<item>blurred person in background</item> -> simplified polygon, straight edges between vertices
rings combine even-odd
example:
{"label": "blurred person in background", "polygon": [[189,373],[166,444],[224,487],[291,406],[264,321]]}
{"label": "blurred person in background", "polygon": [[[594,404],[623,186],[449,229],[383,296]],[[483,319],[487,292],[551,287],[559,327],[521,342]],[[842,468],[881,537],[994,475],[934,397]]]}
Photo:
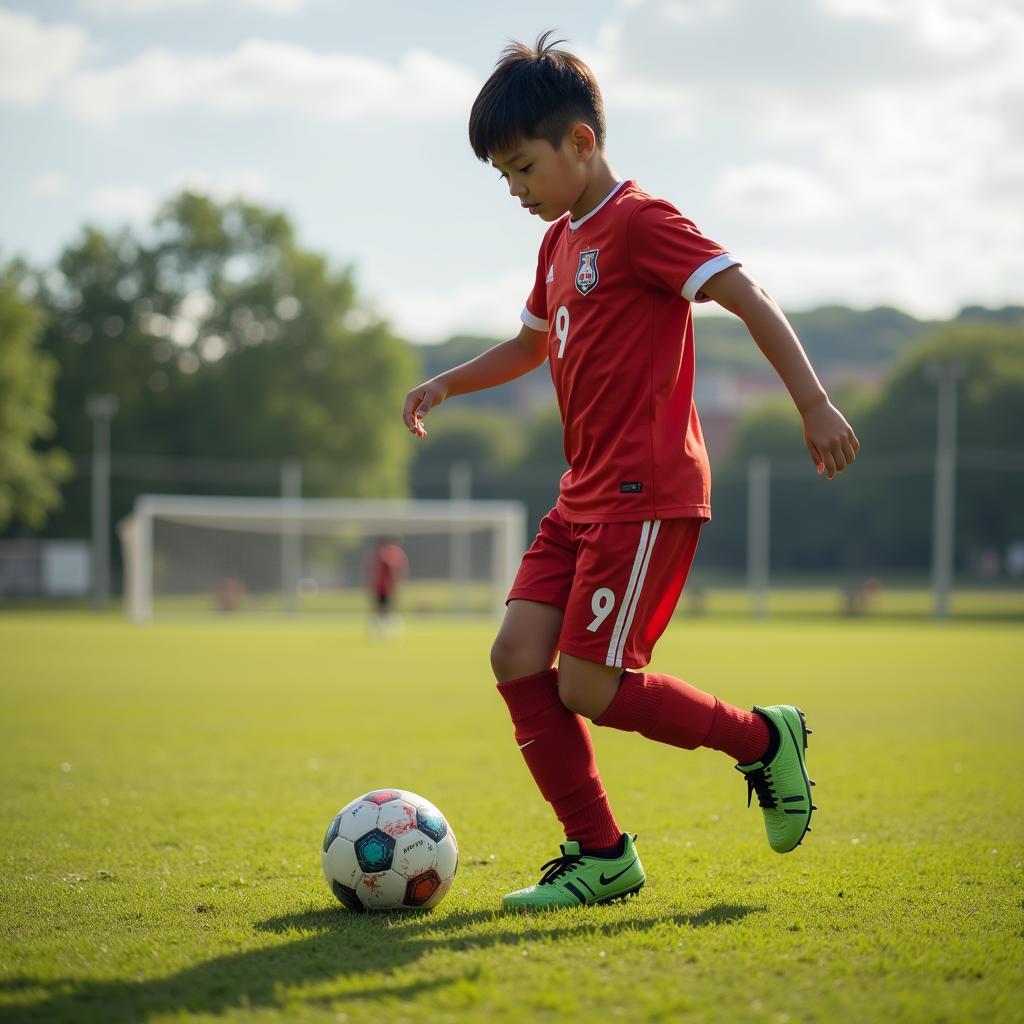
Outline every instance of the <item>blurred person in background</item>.
{"label": "blurred person in background", "polygon": [[401,622],[394,610],[399,586],[408,574],[408,559],[395,538],[381,538],[376,543],[367,560],[366,567],[366,582],[371,598],[371,616],[369,626],[370,634],[390,637],[400,634]]}

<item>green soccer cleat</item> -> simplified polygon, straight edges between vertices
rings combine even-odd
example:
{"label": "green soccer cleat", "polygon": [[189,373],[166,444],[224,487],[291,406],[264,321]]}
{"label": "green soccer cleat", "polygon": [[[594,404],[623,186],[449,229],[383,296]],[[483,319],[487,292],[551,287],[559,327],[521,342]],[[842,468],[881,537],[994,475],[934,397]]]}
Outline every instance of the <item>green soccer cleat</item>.
{"label": "green soccer cleat", "polygon": [[747,779],[749,808],[753,792],[757,793],[763,813],[768,840],[773,850],[779,853],[787,853],[799,846],[810,827],[811,814],[816,809],[811,800],[810,787],[814,785],[807,775],[805,758],[808,730],[802,710],[790,705],[777,705],[764,708],[754,708],[774,729],[774,735],[764,760],[736,767]]}
{"label": "green soccer cleat", "polygon": [[621,854],[617,856],[601,857],[582,853],[579,842],[569,841],[561,845],[562,856],[545,864],[542,869],[545,873],[537,884],[508,894],[501,899],[503,908],[537,909],[607,903],[623,899],[639,891],[645,882],[645,874],[634,846],[635,837],[624,833],[620,840]]}

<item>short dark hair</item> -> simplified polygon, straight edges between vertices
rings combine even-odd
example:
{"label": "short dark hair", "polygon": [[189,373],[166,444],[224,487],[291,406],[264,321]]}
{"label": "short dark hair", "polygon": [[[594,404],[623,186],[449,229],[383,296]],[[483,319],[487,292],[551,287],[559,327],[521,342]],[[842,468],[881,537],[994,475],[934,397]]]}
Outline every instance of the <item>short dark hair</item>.
{"label": "short dark hair", "polygon": [[538,38],[534,48],[515,40],[503,50],[494,70],[480,91],[472,107],[469,123],[469,141],[478,159],[486,162],[493,153],[508,149],[521,139],[536,138],[545,139],[556,149],[570,126],[579,121],[587,123],[594,131],[599,149],[603,149],[605,137],[605,120],[602,97],[595,77],[587,65],[572,53],[554,48],[565,40],[548,41],[553,32],[547,31]]}

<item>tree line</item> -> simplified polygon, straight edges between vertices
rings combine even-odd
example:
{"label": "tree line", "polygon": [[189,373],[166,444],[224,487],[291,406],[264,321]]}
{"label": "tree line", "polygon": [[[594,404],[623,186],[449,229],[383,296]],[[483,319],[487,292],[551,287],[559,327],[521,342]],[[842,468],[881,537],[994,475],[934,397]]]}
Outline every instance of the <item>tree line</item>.
{"label": "tree line", "polygon": [[[855,465],[831,481],[817,475],[804,447],[800,417],[785,392],[753,408],[741,419],[730,453],[713,464],[713,519],[702,535],[698,566],[735,575],[745,571],[747,545],[748,467],[755,456],[770,460],[771,565],[790,574],[814,574],[823,570],[855,577],[884,568],[918,576],[930,565],[937,395],[929,370],[936,363],[956,362],[962,369],[958,387],[957,562],[961,569],[975,567],[994,556],[1002,561],[1010,544],[1024,541],[1024,376],[1024,310],[1016,310],[1007,322],[980,310],[976,314],[932,331],[895,362],[881,387],[874,389],[852,382],[831,395],[853,424],[863,448]],[[472,465],[476,497],[519,497],[526,500],[535,523],[557,496],[557,481],[566,464],[561,459],[561,425],[554,407],[538,413],[523,429],[508,412],[445,405],[432,416],[432,432],[412,469],[417,490],[438,498],[447,492],[446,466],[456,459]]]}
{"label": "tree line", "polygon": [[[486,404],[457,401],[434,413],[426,441],[415,444],[399,422],[404,392],[440,360],[480,350],[482,339],[463,339],[427,352],[405,342],[360,302],[351,272],[300,246],[285,214],[239,200],[224,203],[187,191],[169,201],[148,227],[107,232],[88,226],[49,269],[9,262],[0,273],[0,532],[84,537],[89,535],[89,480],[81,460],[93,447],[86,402],[92,394],[114,394],[120,407],[112,424],[112,448],[123,460],[137,455],[144,468],[114,476],[112,502],[115,522],[143,491],[277,494],[276,464],[291,458],[303,463],[305,495],[446,497],[452,461],[471,465],[474,496],[526,500],[532,523],[552,504],[562,468],[560,426],[553,402],[524,417],[509,398],[516,384],[497,390]],[[714,466],[714,520],[702,539],[702,560],[723,570],[740,571],[745,557],[746,465],[753,455],[771,458],[773,520],[800,527],[772,531],[773,562],[795,571],[856,569],[869,564],[915,567],[928,564],[936,396],[927,365],[951,359],[961,363],[957,555],[963,564],[1024,537],[1024,476],[1019,439],[1024,433],[1024,308],[1001,310],[968,309],[948,325],[922,325],[891,309],[859,314],[832,308],[793,319],[816,360],[849,350],[849,360],[891,359],[885,383],[875,390],[853,385],[837,398],[862,439],[862,457],[849,473],[828,483],[816,477],[803,449],[799,418],[787,399],[767,402],[742,419],[732,452]],[[722,319],[697,326],[703,365],[747,365],[760,355],[737,321]],[[145,458],[207,461],[206,481],[145,479]],[[218,475],[217,465],[265,467],[259,473]]]}
{"label": "tree line", "polygon": [[[36,417],[34,453],[23,453],[32,470],[0,472],[7,501],[0,508],[0,529],[16,520],[37,528],[46,516],[47,535],[88,536],[88,479],[73,473],[67,456],[55,458],[40,446],[81,457],[93,447],[86,403],[90,394],[113,394],[120,404],[112,425],[111,447],[116,453],[189,459],[316,462],[319,472],[307,481],[307,494],[404,496],[411,453],[397,414],[393,414],[418,368],[414,351],[381,320],[360,308],[350,270],[333,270],[322,256],[302,249],[286,216],[243,201],[222,203],[187,191],[169,202],[148,229],[106,233],[91,227],[63,251],[55,267],[39,273],[17,264],[9,265],[0,292],[0,310],[18,323],[0,336],[0,366],[14,358],[20,385],[2,398],[5,415],[26,423]],[[112,503],[115,519],[126,514],[139,490],[164,490],[159,481],[114,479]],[[252,493],[252,481],[210,480],[210,493]],[[35,391],[14,403],[13,394],[27,391],[34,377]]]}

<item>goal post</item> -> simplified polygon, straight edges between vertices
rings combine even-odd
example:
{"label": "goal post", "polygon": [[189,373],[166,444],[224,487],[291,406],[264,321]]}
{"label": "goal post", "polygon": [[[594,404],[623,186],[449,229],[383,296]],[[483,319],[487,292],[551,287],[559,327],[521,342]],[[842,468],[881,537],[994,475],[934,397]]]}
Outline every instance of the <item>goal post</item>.
{"label": "goal post", "polygon": [[123,551],[125,610],[130,619],[144,622],[166,613],[237,612],[298,612],[365,613],[368,606],[366,570],[367,558],[377,540],[392,539],[404,549],[410,569],[400,588],[398,607],[404,614],[489,612],[500,614],[526,544],[526,509],[517,501],[319,499],[142,495],[137,498],[132,514],[118,526]]}

